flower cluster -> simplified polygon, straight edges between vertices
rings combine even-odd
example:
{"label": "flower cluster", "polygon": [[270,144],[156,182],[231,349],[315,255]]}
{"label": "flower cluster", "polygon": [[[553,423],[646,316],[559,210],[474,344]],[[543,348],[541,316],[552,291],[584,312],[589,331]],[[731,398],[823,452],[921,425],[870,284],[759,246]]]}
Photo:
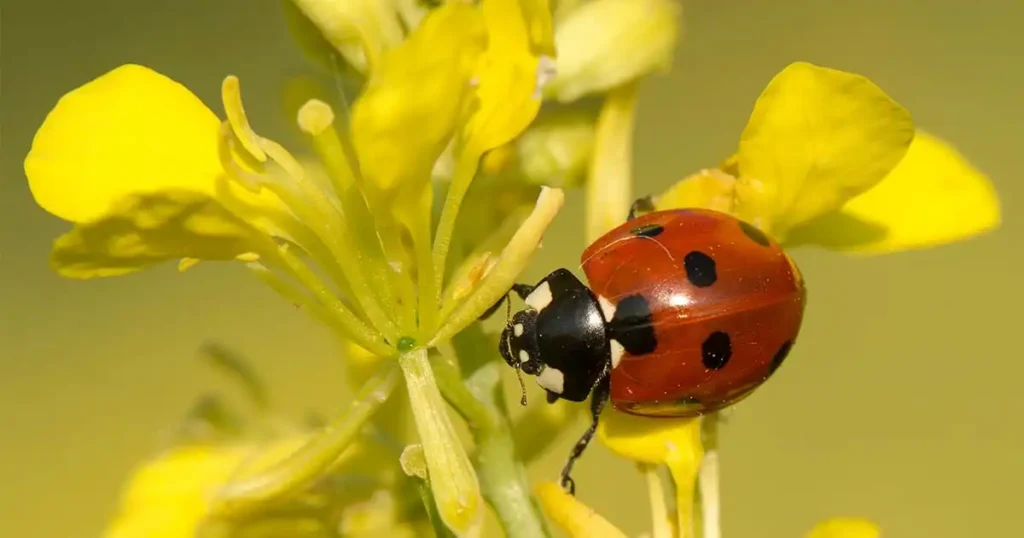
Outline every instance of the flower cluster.
{"label": "flower cluster", "polygon": [[[587,206],[583,235],[591,241],[621,221],[632,200],[632,144],[638,83],[669,66],[680,34],[681,9],[671,0],[567,0],[393,1],[291,0],[285,11],[300,47],[332,76],[353,80],[359,89],[350,112],[323,96],[300,99],[294,116],[309,145],[295,154],[255,131],[243,106],[239,79],[228,75],[221,84],[221,117],[181,84],[147,67],[124,64],[62,97],[38,130],[24,167],[36,203],[73,226],[53,244],[52,266],[70,278],[110,277],[173,261],[184,271],[201,262],[237,262],[289,301],[333,329],[344,345],[354,399],[340,416],[310,424],[269,419],[265,384],[229,353],[214,347],[207,356],[246,388],[254,408],[249,417],[214,397],[199,402],[179,443],[135,471],[108,537],[261,536],[479,536],[487,504],[508,537],[549,536],[547,517],[574,536],[623,536],[623,532],[550,482],[530,487],[524,469],[577,414],[567,403],[532,407],[514,422],[505,406],[496,336],[476,321],[508,293],[561,207],[566,190],[582,190]],[[726,212],[752,223],[788,247],[814,245],[849,253],[880,254],[965,240],[999,225],[999,202],[989,182],[942,140],[917,128],[908,111],[863,76],[796,62],[777,74],[757,100],[735,153],[713,168],[696,171],[650,200],[653,208],[704,207]],[[636,462],[650,483],[655,538],[718,536],[716,418],[649,421],[607,411],[597,434],[612,451]],[[809,537],[878,536],[877,527],[861,520],[835,519],[815,527]],[[461,443],[447,409],[452,408],[470,426],[472,449]],[[665,507],[660,466],[669,468],[677,502]]]}

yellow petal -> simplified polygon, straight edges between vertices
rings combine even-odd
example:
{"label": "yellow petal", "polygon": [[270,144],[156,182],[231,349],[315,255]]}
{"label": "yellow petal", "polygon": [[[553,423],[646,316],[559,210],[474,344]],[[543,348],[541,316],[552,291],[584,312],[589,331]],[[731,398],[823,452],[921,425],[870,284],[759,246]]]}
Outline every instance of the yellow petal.
{"label": "yellow petal", "polygon": [[414,182],[427,183],[435,161],[448,144],[462,115],[465,98],[470,92],[469,79],[487,40],[479,10],[464,3],[448,3],[426,16],[420,25],[401,46],[385,52],[361,96],[353,106],[351,123],[352,139],[364,174],[372,186],[384,192]]}
{"label": "yellow petal", "polygon": [[699,419],[674,419],[668,418],[653,420],[612,410],[603,415],[598,428],[598,436],[607,447],[620,456],[639,462],[651,464],[663,464],[673,460],[691,460],[698,465],[703,455]]}
{"label": "yellow petal", "polygon": [[919,130],[906,156],[894,170],[878,185],[848,202],[840,211],[823,216],[793,231],[788,240],[794,244],[816,244],[827,248],[855,253],[876,254],[933,246],[967,239],[997,228],[1001,219],[998,195],[988,178],[969,164],[953,147],[936,137]]}
{"label": "yellow petal", "polygon": [[695,489],[704,451],[701,436],[701,418],[668,418],[653,420],[611,410],[603,415],[598,428],[598,436],[607,447],[620,456],[645,464],[663,464],[667,466],[675,484],[676,515],[679,529],[690,529],[694,520]]}
{"label": "yellow petal", "polygon": [[117,514],[105,532],[105,538],[184,538],[194,536],[206,517],[210,497],[220,485],[227,481],[244,465],[264,465],[282,458],[297,448],[305,439],[299,437],[285,439],[263,446],[214,447],[202,446],[178,448],[136,469],[125,490]]}
{"label": "yellow petal", "polygon": [[881,534],[880,528],[872,522],[862,519],[856,518],[839,517],[826,520],[818,524],[807,534],[805,538],[879,538]]}
{"label": "yellow petal", "polygon": [[209,197],[186,191],[167,191],[147,196],[127,196],[120,199],[105,216],[92,222],[76,225],[74,229],[56,240],[50,260],[58,274],[72,278],[88,278],[123,275],[165,261],[186,258],[227,261],[256,252],[269,245],[262,243],[264,237],[248,223],[229,212]]}
{"label": "yellow petal", "polygon": [[790,228],[839,208],[851,198],[864,192],[882,180],[906,154],[914,135],[914,125],[909,113],[874,84],[862,76],[803,63],[794,63],[783,70],[770,82],[758,100],[740,141],[738,163],[740,183],[737,187],[738,216],[782,239]]}
{"label": "yellow petal", "polygon": [[[296,18],[293,32],[297,31],[300,43],[308,45],[317,41],[314,37],[302,34],[318,28],[323,39],[332,45],[354,67],[364,72],[372,65],[372,60],[380,55],[382,51],[401,42],[403,37],[402,25],[393,1],[368,0],[291,0],[305,16],[313,28],[308,23],[302,24]],[[313,52],[315,57],[322,52],[315,47],[306,49]]]}
{"label": "yellow petal", "polygon": [[219,119],[198,98],[182,85],[159,73],[138,65],[123,65],[66,94],[49,114],[36,134],[25,162],[25,172],[37,203],[52,214],[72,222],[89,222],[105,214],[121,198],[130,194],[148,194],[168,190],[178,190],[213,195],[216,179],[223,171],[218,156]]}
{"label": "yellow petal", "polygon": [[625,538],[626,534],[617,528],[592,509],[586,506],[565,491],[555,483],[545,482],[537,485],[535,491],[547,515],[572,538]]}
{"label": "yellow petal", "polygon": [[655,199],[655,208],[661,210],[681,208],[704,208],[732,214],[735,209],[735,198],[736,178],[718,169],[705,169],[689,176],[678,182]]}
{"label": "yellow petal", "polygon": [[548,89],[562,102],[574,101],[588,94],[606,91],[652,72],[666,69],[670,66],[678,37],[681,6],[672,0],[593,0],[571,11],[558,25],[556,37],[559,53],[557,64],[557,75]]}
{"label": "yellow petal", "polygon": [[488,43],[482,69],[477,73],[477,108],[466,126],[466,135],[475,150],[482,153],[507,143],[519,135],[533,121],[540,109],[541,99],[540,90],[547,81],[553,67],[550,50],[536,50],[534,42],[550,43],[551,38],[542,34],[551,29],[550,12],[546,0],[533,0],[521,3],[516,0],[484,0],[481,5],[488,36]]}

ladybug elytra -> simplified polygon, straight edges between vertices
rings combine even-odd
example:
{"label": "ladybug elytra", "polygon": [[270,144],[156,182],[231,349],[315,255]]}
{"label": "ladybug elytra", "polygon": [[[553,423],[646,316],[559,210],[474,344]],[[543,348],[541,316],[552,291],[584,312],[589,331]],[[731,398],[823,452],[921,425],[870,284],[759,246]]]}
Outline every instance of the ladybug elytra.
{"label": "ladybug elytra", "polygon": [[650,198],[636,201],[627,222],[601,237],[583,251],[581,262],[589,287],[567,269],[557,269],[533,286],[518,284],[511,290],[523,299],[527,307],[512,316],[500,337],[500,354],[514,369],[534,376],[552,403],[560,398],[579,403],[591,396],[592,423],[574,447],[561,474],[562,487],[574,492],[570,471],[596,432],[599,416],[608,401],[619,411],[647,417],[692,417],[720,410],[746,397],[772,375],[789,354],[801,327],[806,293],[798,268],[781,247],[757,228],[730,215],[705,209],[663,210],[637,216],[637,211],[651,207]]}

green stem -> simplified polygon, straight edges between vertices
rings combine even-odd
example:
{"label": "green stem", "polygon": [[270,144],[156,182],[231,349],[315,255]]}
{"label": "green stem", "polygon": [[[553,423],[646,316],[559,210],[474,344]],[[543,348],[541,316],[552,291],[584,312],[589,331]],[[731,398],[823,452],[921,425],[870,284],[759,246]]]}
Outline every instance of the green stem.
{"label": "green stem", "polygon": [[719,413],[714,413],[704,417],[701,424],[702,428],[702,436],[705,452],[698,476],[698,489],[699,495],[697,501],[699,512],[699,527],[702,538],[721,538],[720,500],[719,429],[721,419]]}
{"label": "green stem", "polygon": [[337,297],[311,268],[299,257],[286,248],[279,248],[275,254],[277,259],[271,259],[266,261],[292,276],[308,293],[298,290],[266,267],[256,264],[249,264],[250,269],[269,286],[284,297],[308,308],[313,315],[327,322],[341,333],[373,353],[383,356],[390,356],[395,353],[382,334],[362,321]]}
{"label": "green stem", "polygon": [[326,426],[294,453],[269,469],[228,483],[219,491],[210,512],[220,515],[248,513],[295,493],[320,476],[335,463],[374,414],[393,392],[398,383],[398,369],[393,361],[388,361],[381,371],[369,381],[344,413]]}
{"label": "green stem", "polygon": [[443,396],[468,422],[477,447],[475,458],[483,496],[495,511],[507,538],[533,538],[550,536],[540,510],[532,497],[524,465],[516,456],[516,450],[500,389],[499,363],[493,361],[477,370],[470,380],[464,381],[459,375],[453,364],[443,359],[435,361],[435,373]]}
{"label": "green stem", "polygon": [[635,118],[637,94],[637,82],[630,82],[611,90],[606,97],[596,124],[595,144],[585,191],[585,237],[592,242],[622,222],[626,210],[632,202],[633,152]]}
{"label": "green stem", "polygon": [[479,167],[480,153],[470,146],[465,146],[460,153],[453,176],[451,180],[436,232],[433,247],[433,257],[435,288],[439,290],[443,289],[443,282],[446,272],[447,258],[460,206]]}

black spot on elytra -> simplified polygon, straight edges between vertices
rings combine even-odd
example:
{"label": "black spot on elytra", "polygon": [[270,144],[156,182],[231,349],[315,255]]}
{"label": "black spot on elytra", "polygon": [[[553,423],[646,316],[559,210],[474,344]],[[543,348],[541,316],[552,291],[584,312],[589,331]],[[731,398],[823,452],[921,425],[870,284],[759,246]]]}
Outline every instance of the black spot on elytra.
{"label": "black spot on elytra", "polygon": [[773,374],[782,364],[788,356],[792,348],[793,342],[788,340],[783,343],[772,358],[769,368],[769,375]]}
{"label": "black spot on elytra", "polygon": [[770,245],[770,241],[766,234],[758,228],[744,221],[739,221],[739,226],[741,230],[748,238],[762,246],[769,247]]}
{"label": "black spot on elytra", "polygon": [[702,344],[702,361],[705,367],[712,370],[717,370],[723,368],[728,362],[732,354],[731,339],[727,333],[720,331],[714,331],[706,338]]}
{"label": "black spot on elytra", "polygon": [[712,286],[717,279],[716,265],[713,259],[705,253],[698,251],[690,251],[684,258],[684,266],[688,279],[693,286],[702,287]]}
{"label": "black spot on elytra", "polygon": [[619,342],[630,355],[641,355],[653,352],[657,346],[657,340],[655,334],[650,307],[645,297],[639,294],[624,297],[618,303],[612,320],[608,323],[609,336]]}
{"label": "black spot on elytra", "polygon": [[636,236],[649,237],[654,237],[661,234],[664,230],[663,226],[655,224],[648,224],[632,229],[631,233]]}

